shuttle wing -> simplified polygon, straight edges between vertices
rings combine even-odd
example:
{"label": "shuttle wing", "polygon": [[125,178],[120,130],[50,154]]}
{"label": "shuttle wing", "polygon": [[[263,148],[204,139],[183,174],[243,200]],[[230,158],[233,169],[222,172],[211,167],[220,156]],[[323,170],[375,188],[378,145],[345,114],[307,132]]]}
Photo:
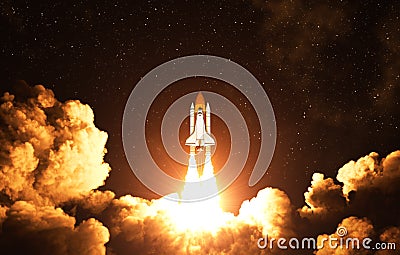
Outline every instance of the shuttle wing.
{"label": "shuttle wing", "polygon": [[197,144],[196,133],[197,132],[193,132],[186,140],[185,145],[190,146],[200,146]]}
{"label": "shuttle wing", "polygon": [[204,146],[215,145],[215,141],[214,140],[209,134],[205,132],[203,136],[203,138]]}

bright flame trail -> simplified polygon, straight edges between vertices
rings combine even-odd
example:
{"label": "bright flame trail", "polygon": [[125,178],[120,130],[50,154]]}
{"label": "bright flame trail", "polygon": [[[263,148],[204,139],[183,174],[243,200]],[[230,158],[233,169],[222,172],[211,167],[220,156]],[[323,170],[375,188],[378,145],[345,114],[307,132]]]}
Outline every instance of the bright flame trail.
{"label": "bright flame trail", "polygon": [[[197,165],[193,164],[192,157],[189,160],[189,165],[185,180],[185,184],[181,194],[181,203],[180,201],[172,212],[170,210],[170,217],[173,219],[178,230],[183,231],[193,231],[191,232],[206,231],[216,233],[220,227],[226,224],[231,219],[233,219],[233,214],[224,212],[223,211],[220,206],[220,199],[218,192],[217,182],[214,173],[214,169],[210,158],[207,158],[202,175],[200,176],[198,172]],[[190,200],[194,197],[198,197],[199,194],[205,193],[206,190],[208,194],[217,194],[216,196],[199,201],[191,202],[183,202]],[[203,180],[209,180],[206,182]]]}

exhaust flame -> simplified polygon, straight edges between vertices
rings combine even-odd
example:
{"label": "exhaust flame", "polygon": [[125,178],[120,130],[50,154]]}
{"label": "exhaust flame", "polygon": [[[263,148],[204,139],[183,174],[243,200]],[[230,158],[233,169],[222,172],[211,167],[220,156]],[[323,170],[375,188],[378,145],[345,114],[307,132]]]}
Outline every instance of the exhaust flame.
{"label": "exhaust flame", "polygon": [[[204,166],[203,172],[200,176],[196,165],[190,164],[185,179],[185,184],[181,193],[180,202],[175,202],[174,205],[168,204],[167,212],[174,223],[177,230],[180,231],[189,231],[193,232],[206,231],[211,232],[215,234],[219,228],[227,224],[227,222],[234,218],[233,214],[224,212],[220,206],[220,199],[219,195],[199,201],[191,202],[184,202],[192,199],[205,191],[210,192],[213,194],[218,194],[218,188],[216,179],[214,173],[214,169],[211,160],[207,160]],[[206,182],[202,182],[205,180],[209,180]]]}

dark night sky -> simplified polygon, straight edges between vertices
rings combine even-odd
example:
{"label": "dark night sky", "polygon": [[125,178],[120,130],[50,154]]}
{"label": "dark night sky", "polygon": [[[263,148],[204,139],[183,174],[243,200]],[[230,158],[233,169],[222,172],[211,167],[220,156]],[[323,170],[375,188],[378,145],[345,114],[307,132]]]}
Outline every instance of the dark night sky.
{"label": "dark night sky", "polygon": [[[251,169],[250,165],[228,193],[237,197],[226,207],[235,210],[244,198],[252,197],[261,187],[272,186],[285,190],[296,205],[303,205],[303,193],[309,185],[312,173],[318,171],[334,177],[338,168],[351,159],[356,159],[374,150],[383,156],[398,148],[400,124],[400,5],[396,0],[379,3],[375,1],[255,1],[131,1],[127,3],[106,1],[74,2],[41,1],[35,4],[23,1],[1,1],[0,6],[0,91],[9,91],[16,80],[25,80],[29,85],[42,84],[53,90],[59,100],[78,99],[94,108],[96,126],[109,133],[107,160],[113,169],[105,186],[119,195],[129,193],[147,198],[155,197],[136,180],[127,163],[122,149],[121,122],[126,101],[133,87],[148,71],[166,61],[182,56],[197,54],[209,54],[231,59],[249,70],[263,85],[271,101],[276,115],[278,132],[276,151],[268,173],[256,188],[250,189],[246,185]],[[185,91],[176,86],[163,93],[166,105],[172,103],[173,95],[183,95]],[[212,82],[199,79],[199,90],[214,90]],[[228,98],[234,92],[221,89],[220,93]]]}

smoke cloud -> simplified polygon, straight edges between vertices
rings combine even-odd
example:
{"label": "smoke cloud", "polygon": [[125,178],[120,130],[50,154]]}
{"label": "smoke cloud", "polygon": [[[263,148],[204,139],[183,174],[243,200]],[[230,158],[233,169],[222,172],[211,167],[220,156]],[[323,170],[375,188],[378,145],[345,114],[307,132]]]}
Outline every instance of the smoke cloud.
{"label": "smoke cloud", "polygon": [[109,165],[102,160],[106,151],[104,147],[107,139],[107,134],[97,129],[94,124],[94,116],[90,107],[77,101],[68,101],[62,104],[56,100],[52,91],[44,88],[41,84],[32,88],[28,87],[24,89],[25,95],[12,95],[6,92],[0,100],[0,122],[3,127],[0,131],[0,149],[1,153],[0,160],[1,169],[0,174],[2,181],[0,185],[0,190],[12,200],[32,200],[42,204],[58,204],[79,197],[104,184],[110,170]]}
{"label": "smoke cloud", "polygon": [[258,226],[262,226],[263,234],[273,236],[280,237],[295,234],[292,230],[292,205],[287,195],[281,190],[270,188],[266,188],[258,192],[257,196],[249,201],[245,201],[243,202],[239,211],[238,219],[242,220],[250,225]]}
{"label": "smoke cloud", "polygon": [[[368,237],[373,238],[375,233],[381,233],[380,240],[384,242],[390,242],[399,243],[400,239],[397,233],[400,222],[398,216],[400,212],[397,201],[400,195],[400,188],[398,187],[400,170],[400,151],[395,151],[381,159],[377,153],[373,152],[366,156],[362,157],[356,161],[352,160],[339,169],[336,179],[342,185],[336,184],[332,178],[324,179],[323,175],[319,173],[314,173],[311,185],[305,195],[306,206],[299,210],[300,215],[308,219],[314,229],[322,231],[321,224],[326,228],[331,228],[335,223],[342,222],[339,226],[346,226],[349,235],[345,237],[356,237],[361,238]],[[371,254],[371,251],[346,250],[330,249],[326,247],[317,252],[317,254]],[[381,251],[376,254],[394,254],[393,251]],[[357,217],[349,217],[343,220],[341,219],[346,215],[353,215]],[[319,238],[328,237],[326,235]]]}
{"label": "smoke cloud", "polygon": [[[329,237],[334,238],[339,241],[332,243],[335,245],[332,247],[338,246],[336,248],[332,248],[329,244],[323,245],[323,248],[319,249],[316,253],[316,255],[321,255],[328,254],[335,255],[366,254],[370,254],[369,250],[364,248],[361,244],[357,247],[349,244],[346,248],[346,240],[350,238],[358,238],[362,244],[362,239],[372,237],[374,233],[373,225],[366,219],[361,219],[354,217],[350,217],[345,219],[339,224],[338,229],[344,227],[348,233],[344,236],[334,233],[328,236],[327,234],[322,235],[318,236],[318,246],[321,247],[324,239],[328,239]],[[341,237],[343,240],[343,244],[340,248],[340,241]]]}
{"label": "smoke cloud", "polygon": [[15,95],[6,92],[0,99],[0,218],[1,228],[0,241],[4,254],[105,254],[105,244],[109,239],[108,229],[95,219],[90,218],[77,225],[75,218],[65,213],[59,206],[69,201],[81,199],[88,195],[87,204],[101,204],[93,190],[104,184],[110,170],[108,164],[103,161],[107,137],[106,133],[97,129],[94,124],[94,116],[90,107],[77,101],[69,101],[62,103],[56,100],[52,91],[44,88],[41,84],[30,88],[25,82],[20,82]]}
{"label": "smoke cloud", "polygon": [[23,201],[17,201],[7,210],[6,217],[2,225],[3,235],[1,241],[1,247],[4,247],[13,254],[96,254],[105,254],[105,250],[104,243],[108,242],[109,238],[109,232],[100,222],[92,218],[82,222],[79,226],[75,227],[75,218],[67,215],[59,208],[55,208],[51,206],[36,206],[31,203]]}
{"label": "smoke cloud", "polygon": [[315,214],[316,215],[321,215],[326,216],[326,214],[335,212],[337,213],[345,208],[346,202],[342,194],[342,189],[340,185],[335,184],[332,178],[324,179],[324,175],[320,173],[314,173],[312,178],[311,185],[308,190],[304,195],[307,206],[305,206],[300,210],[300,214],[304,217],[311,217]]}
{"label": "smoke cloud", "polygon": [[[397,249],[400,242],[400,228],[398,227],[391,227],[385,231],[380,235],[380,239],[382,242],[389,243],[395,243]],[[390,255],[394,254],[394,251],[388,250],[381,250],[377,252],[377,255]]]}
{"label": "smoke cloud", "polygon": [[343,188],[343,192],[346,196],[352,191],[356,191],[359,189],[374,188],[378,188],[387,190],[390,186],[392,184],[398,183],[400,175],[400,151],[395,151],[390,154],[380,162],[378,153],[372,153],[356,161],[351,161],[342,167],[338,172],[337,179],[344,184]]}

